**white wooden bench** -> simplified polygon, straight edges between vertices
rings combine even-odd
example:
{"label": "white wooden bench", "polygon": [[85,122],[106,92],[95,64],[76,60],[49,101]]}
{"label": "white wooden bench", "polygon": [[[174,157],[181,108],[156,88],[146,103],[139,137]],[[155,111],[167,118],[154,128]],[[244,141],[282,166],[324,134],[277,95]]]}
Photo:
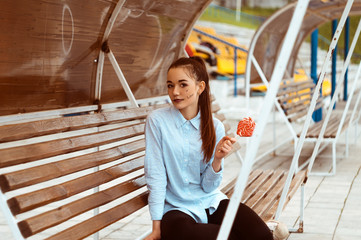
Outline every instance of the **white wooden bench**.
{"label": "white wooden bench", "polygon": [[[144,138],[144,127],[146,115],[154,109],[165,105],[157,105],[130,109],[119,109],[110,111],[90,112],[74,116],[60,116],[42,120],[28,120],[18,123],[7,123],[0,126],[0,170],[1,206],[16,239],[33,237],[44,239],[81,239],[97,232],[135,212],[147,205],[147,191],[143,168],[145,143]],[[256,170],[251,174],[244,199],[245,203],[253,208],[266,221],[272,218],[281,194],[286,172],[275,170]],[[288,197],[290,199],[298,187],[307,180],[306,171],[301,171],[295,176]],[[229,197],[232,193],[233,181],[222,189]],[[213,105],[214,113],[218,118],[225,120],[224,116],[217,113],[218,107]],[[240,146],[236,145],[235,150]]]}

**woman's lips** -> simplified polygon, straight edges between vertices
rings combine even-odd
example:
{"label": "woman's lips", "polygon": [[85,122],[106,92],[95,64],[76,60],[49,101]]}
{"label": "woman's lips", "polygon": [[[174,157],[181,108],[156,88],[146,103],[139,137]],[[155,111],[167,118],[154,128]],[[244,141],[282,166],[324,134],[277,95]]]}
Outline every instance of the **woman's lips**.
{"label": "woman's lips", "polygon": [[184,100],[180,99],[174,99],[173,102],[174,102],[178,103]]}

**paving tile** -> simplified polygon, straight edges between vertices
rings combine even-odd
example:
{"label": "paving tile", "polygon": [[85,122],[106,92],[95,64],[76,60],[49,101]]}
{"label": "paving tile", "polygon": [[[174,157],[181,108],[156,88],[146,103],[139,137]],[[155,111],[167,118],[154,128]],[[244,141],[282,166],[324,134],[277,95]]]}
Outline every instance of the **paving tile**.
{"label": "paving tile", "polygon": [[360,236],[356,236],[344,235],[339,235],[337,233],[333,239],[334,240],[360,240],[361,238]]}
{"label": "paving tile", "polygon": [[288,240],[307,240],[305,239],[314,240],[332,240],[332,235],[328,234],[303,233],[293,233],[295,234],[290,234],[290,237],[289,235]]}

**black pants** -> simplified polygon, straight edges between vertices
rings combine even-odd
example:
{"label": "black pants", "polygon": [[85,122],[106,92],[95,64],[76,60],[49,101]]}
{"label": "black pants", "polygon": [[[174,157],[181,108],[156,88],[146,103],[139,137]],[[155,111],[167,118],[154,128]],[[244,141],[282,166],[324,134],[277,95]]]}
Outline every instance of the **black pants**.
{"label": "black pants", "polygon": [[[208,224],[197,223],[192,217],[180,211],[175,210],[167,212],[163,217],[161,224],[161,234],[162,240],[209,240],[216,239],[229,202],[228,199],[220,202],[218,209],[210,216],[208,210],[206,210],[208,218]],[[254,211],[244,204],[240,204],[237,214],[228,239],[231,240],[272,240],[273,238],[271,231],[263,221]]]}

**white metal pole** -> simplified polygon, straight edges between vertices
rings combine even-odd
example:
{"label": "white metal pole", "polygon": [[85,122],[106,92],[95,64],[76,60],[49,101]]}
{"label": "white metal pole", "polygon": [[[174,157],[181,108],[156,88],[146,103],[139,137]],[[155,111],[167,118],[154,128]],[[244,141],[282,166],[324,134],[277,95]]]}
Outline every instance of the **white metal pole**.
{"label": "white metal pole", "polygon": [[255,46],[258,40],[258,39],[265,28],[277,17],[285,11],[286,11],[291,8],[292,8],[297,4],[295,3],[288,5],[279,12],[269,17],[258,29],[254,35],[252,39],[251,44],[248,51],[246,63],[245,80],[246,100],[246,106],[247,110],[249,108],[250,88],[251,67],[254,56],[253,54],[255,49]]}
{"label": "white metal pole", "polygon": [[236,5],[236,21],[238,22],[240,21],[241,9],[241,0],[237,0]]}
{"label": "white metal pole", "polygon": [[292,49],[302,23],[309,1],[309,0],[298,1],[284,40],[282,46],[279,56],[277,59],[271,79],[269,89],[266,94],[263,107],[262,107],[259,118],[260,119],[255,128],[253,136],[251,138],[251,143],[246,152],[245,163],[242,167],[235,185],[234,192],[231,198],[223,221],[217,239],[222,240],[227,239],[243,194],[254,160],[256,156],[267,120],[273,106],[274,100],[278,91],[279,86],[289,60]]}
{"label": "white metal pole", "polygon": [[[361,97],[361,90],[359,90],[359,91],[356,102],[355,103],[352,113],[349,123],[351,126],[352,124],[352,123],[355,117],[357,111],[358,105],[360,101]],[[357,135],[357,128],[355,130],[355,135],[356,137]],[[361,62],[360,60],[359,68],[361,68]],[[356,122],[355,126],[356,124],[356,128],[358,126],[357,122]],[[355,118],[358,119],[358,117]],[[356,140],[356,138],[355,136],[355,140]],[[357,80],[356,78],[355,81]]]}
{"label": "white metal pole", "polygon": [[130,102],[133,107],[139,107],[135,98],[120,68],[118,64],[114,55],[110,49],[109,48],[109,52],[107,54],[112,65],[122,86]]}
{"label": "white metal pole", "polygon": [[320,88],[323,81],[325,77],[327,67],[328,67],[330,62],[331,56],[335,48],[347,16],[349,12],[353,2],[353,0],[349,0],[347,3],[338,26],[336,31],[331,41],[329,49],[322,67],[319,79],[314,91],[308,112],[306,118],[299,140],[297,142],[296,151],[293,157],[290,168],[285,185],[284,189],[283,189],[279,204],[275,216],[276,221],[279,218],[284,205],[293,175],[296,169],[296,164],[298,164],[298,160],[302,149],[305,138],[307,132],[311,121],[312,115],[316,105],[316,101],[320,93]]}
{"label": "white metal pole", "polygon": [[[349,64],[351,57],[360,33],[361,27],[361,19],[360,21],[355,34],[353,40],[350,50],[344,63],[342,71],[336,88],[330,104],[320,132],[314,149],[312,155],[310,163],[308,167],[309,172],[310,172],[313,166],[315,159],[326,129],[328,121],[329,121],[332,111],[332,109],[336,101],[338,95],[341,89],[342,81],[343,83],[345,73]],[[345,22],[348,15],[348,12],[346,16],[342,15],[339,25],[340,25],[342,20]],[[349,8],[351,8],[353,0],[347,3],[351,2]],[[319,79],[318,82],[322,81],[323,83],[323,79]],[[344,120],[344,118],[343,117],[341,120],[342,124]],[[342,27],[339,33],[340,35],[341,33]],[[345,105],[349,107],[349,104]],[[343,110],[347,112],[347,109]],[[339,134],[339,131],[336,133]],[[335,36],[337,32],[338,31],[336,31]],[[334,36],[333,39],[335,38]]]}
{"label": "white metal pole", "polygon": [[[119,0],[116,5],[110,17],[103,35],[102,40],[100,44],[102,45],[108,38],[111,32],[115,22],[119,14],[122,7],[126,0]],[[95,98],[96,100],[100,100],[101,96],[102,74],[103,76],[104,55],[104,53],[101,49],[97,60],[97,68],[96,81],[95,94]]]}
{"label": "white metal pole", "polygon": [[104,53],[101,49],[97,60],[97,69],[96,80],[95,95],[95,99],[99,101],[101,98],[101,90],[102,82],[103,70],[105,54]]}
{"label": "white metal pole", "polygon": [[0,205],[4,215],[8,223],[13,235],[16,240],[20,240],[24,239],[17,225],[16,219],[13,216],[9,208],[6,206],[7,202],[5,195],[1,192],[0,193]]}

